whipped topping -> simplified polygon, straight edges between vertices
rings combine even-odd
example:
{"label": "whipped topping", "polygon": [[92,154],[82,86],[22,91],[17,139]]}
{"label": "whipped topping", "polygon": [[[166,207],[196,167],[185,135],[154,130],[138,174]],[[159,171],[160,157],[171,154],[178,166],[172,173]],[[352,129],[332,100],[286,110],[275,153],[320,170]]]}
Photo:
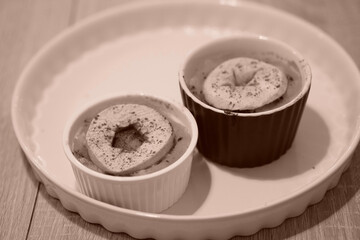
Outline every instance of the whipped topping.
{"label": "whipped topping", "polygon": [[288,86],[288,81],[286,76],[281,69],[275,66],[255,59],[238,57],[228,60],[217,66],[206,78],[203,84],[203,94],[206,101],[211,105],[217,108],[225,110],[236,111],[253,110],[264,106],[275,101],[284,95]]}
{"label": "whipped topping", "polygon": [[119,104],[107,108],[98,114],[91,122],[86,134],[86,142],[88,150],[88,154],[93,163],[104,172],[116,175],[127,175],[139,170],[147,168],[160,160],[173,147],[174,139],[173,129],[169,121],[165,117],[155,110],[147,106],[136,104]]}
{"label": "whipped topping", "polygon": [[[186,126],[181,123],[177,118],[173,119],[173,116],[166,115],[166,117],[170,122],[172,126],[174,134],[174,146],[161,160],[154,164],[146,168],[141,169],[137,171],[127,174],[127,176],[136,176],[143,175],[158,171],[172,164],[178,160],[184,153],[189,145],[191,140],[191,136]],[[106,174],[103,170],[96,166],[91,160],[88,153],[88,148],[86,142],[86,136],[90,123],[92,119],[86,119],[83,123],[79,128],[74,136],[71,148],[74,155],[78,160],[81,163],[85,166],[97,172],[101,173]]]}

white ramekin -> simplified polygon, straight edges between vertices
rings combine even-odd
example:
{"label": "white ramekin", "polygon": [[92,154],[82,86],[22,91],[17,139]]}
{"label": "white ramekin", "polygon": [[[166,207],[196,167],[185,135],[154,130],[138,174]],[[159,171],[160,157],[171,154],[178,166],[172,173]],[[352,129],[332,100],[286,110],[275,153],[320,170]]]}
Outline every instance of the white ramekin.
{"label": "white ramekin", "polygon": [[[71,164],[76,179],[81,191],[88,196],[101,201],[125,208],[146,212],[151,212],[158,213],[168,208],[176,202],[182,195],[186,189],[189,180],[193,155],[193,151],[196,145],[198,137],[198,130],[195,120],[190,112],[183,106],[177,103],[161,98],[143,94],[126,94],[126,95],[106,97],[89,104],[77,112],[68,122],[65,127],[63,137],[63,146],[65,153]],[[72,153],[71,145],[75,134],[84,120],[95,115],[106,107],[121,103],[134,103],[143,104],[152,107],[167,117],[172,117],[183,123],[189,131],[191,138],[190,143],[183,155],[177,161],[163,169],[149,174],[138,176],[113,176],[94,171],[80,163]]]}

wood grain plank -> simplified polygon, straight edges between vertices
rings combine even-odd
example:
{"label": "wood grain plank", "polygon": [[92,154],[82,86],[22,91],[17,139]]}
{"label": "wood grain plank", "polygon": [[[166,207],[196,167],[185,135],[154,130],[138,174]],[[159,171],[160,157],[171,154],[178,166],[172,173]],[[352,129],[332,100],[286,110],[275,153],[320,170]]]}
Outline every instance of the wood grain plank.
{"label": "wood grain plank", "polygon": [[77,4],[76,13],[75,15],[74,13],[74,18],[75,22],[80,21],[80,20],[89,16],[95,13],[101,12],[102,11],[123,4],[127,4],[125,3],[132,1],[130,0],[120,0],[122,1],[116,0],[106,0],[102,1],[96,0],[75,0]]}
{"label": "wood grain plank", "polygon": [[67,9],[62,12],[68,12],[69,6],[66,5],[66,1],[47,3],[43,1],[33,1],[15,0],[13,1],[0,1],[0,94],[1,98],[0,105],[0,130],[1,134],[0,139],[0,188],[0,239],[25,239],[27,234],[39,186],[19,146],[12,128],[10,113],[10,108],[12,93],[19,74],[21,70],[32,55],[51,37],[61,29],[65,28],[67,24],[67,18],[61,18],[61,9]]}

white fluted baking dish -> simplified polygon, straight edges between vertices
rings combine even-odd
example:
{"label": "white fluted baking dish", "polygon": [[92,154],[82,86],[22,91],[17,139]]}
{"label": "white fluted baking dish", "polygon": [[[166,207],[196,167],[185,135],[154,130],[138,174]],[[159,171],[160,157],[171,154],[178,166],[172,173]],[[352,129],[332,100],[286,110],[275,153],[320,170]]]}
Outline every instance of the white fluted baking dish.
{"label": "white fluted baking dish", "polygon": [[[226,239],[236,235],[248,235],[266,227],[275,227],[287,218],[301,214],[306,207],[321,200],[328,189],[334,186],[348,165],[359,140],[360,74],[355,64],[346,52],[332,39],[322,31],[301,19],[278,10],[250,2],[232,1],[156,1],[134,1],[91,17],[60,34],[34,56],[22,73],[15,89],[12,104],[12,120],[17,137],[35,173],[45,186],[49,194],[59,199],[65,208],[77,212],[87,221],[100,224],[110,231],[127,233],[136,238],[176,239]],[[311,92],[293,147],[279,160],[266,166],[250,170],[236,170],[213,164],[197,154],[194,158],[188,188],[178,202],[161,214],[153,214],[122,208],[87,197],[77,186],[75,177],[62,148],[62,132],[66,121],[74,110],[93,98],[113,93],[139,91],[139,85],[147,93],[169,98],[181,102],[181,97],[177,79],[180,64],[189,50],[220,36],[239,35],[249,32],[275,38],[286,42],[300,52],[312,67],[313,78]]]}

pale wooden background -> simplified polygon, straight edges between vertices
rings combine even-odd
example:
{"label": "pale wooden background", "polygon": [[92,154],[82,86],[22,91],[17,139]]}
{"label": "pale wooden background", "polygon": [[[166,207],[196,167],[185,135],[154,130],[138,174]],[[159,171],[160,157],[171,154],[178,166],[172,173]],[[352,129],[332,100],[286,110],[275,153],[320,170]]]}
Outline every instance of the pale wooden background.
{"label": "pale wooden background", "polygon": [[[49,196],[42,185],[35,178],[18,144],[12,129],[10,114],[11,95],[20,72],[34,53],[56,34],[85,17],[102,10],[122,3],[124,1],[106,0],[0,0],[0,239],[133,239],[125,234],[115,234],[107,231],[103,227],[85,222],[78,214],[69,212],[63,208],[59,201]],[[337,239],[360,239],[360,152],[358,147],[349,170],[344,173],[337,187],[329,191],[320,203],[310,207],[301,216],[286,220],[280,227],[262,230],[251,237],[237,237],[233,239]],[[317,26],[326,32],[336,40],[345,48],[360,68],[360,0],[355,0],[256,0],[256,1],[282,9],[301,17]]]}

